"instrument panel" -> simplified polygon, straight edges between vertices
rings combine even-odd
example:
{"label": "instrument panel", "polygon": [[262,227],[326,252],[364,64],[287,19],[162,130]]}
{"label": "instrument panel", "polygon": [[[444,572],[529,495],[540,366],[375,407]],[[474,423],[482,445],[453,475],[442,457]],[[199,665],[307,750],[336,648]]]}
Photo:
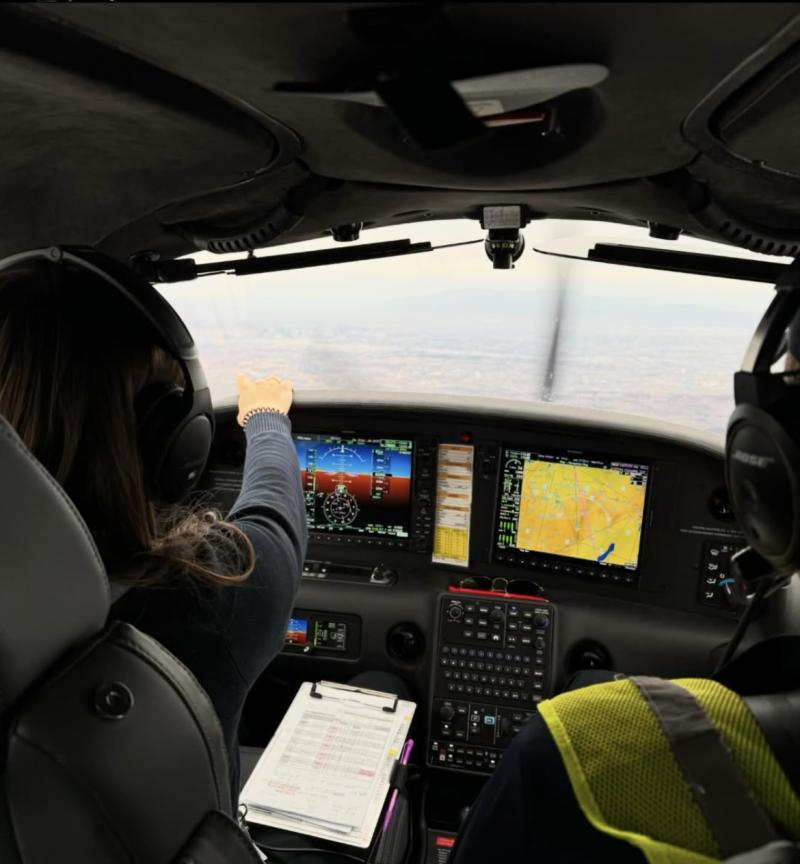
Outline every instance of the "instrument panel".
{"label": "instrument panel", "polygon": [[[640,427],[615,428],[572,418],[538,417],[517,408],[501,416],[406,406],[400,411],[360,405],[357,409],[328,405],[323,412],[300,406],[293,411],[293,433],[307,510],[312,558],[357,564],[384,551],[412,568],[435,568],[457,582],[459,573],[486,578],[527,579],[543,587],[618,593],[622,590],[648,593],[648,601],[714,613],[724,611],[718,587],[731,553],[742,541],[726,498],[722,476],[722,449],[703,438],[674,434],[642,421]],[[223,439],[217,443],[205,478],[223,510],[233,502],[241,480],[243,449],[240,430],[221,424]]]}
{"label": "instrument panel", "polygon": [[[309,527],[308,559],[283,651],[271,668],[287,680],[348,680],[358,672],[379,669],[402,677],[419,705],[416,736],[425,740],[427,769],[478,782],[493,770],[517,730],[541,700],[559,692],[576,671],[606,668],[670,677],[708,674],[737,621],[720,594],[730,556],[743,542],[724,491],[722,445],[684,430],[613,417],[503,403],[434,400],[412,403],[382,397],[371,402],[343,399],[297,400],[291,415]],[[231,506],[241,485],[244,439],[232,406],[219,412],[217,438],[203,483],[223,512]],[[273,689],[265,685],[260,712],[274,701]]]}
{"label": "instrument panel", "polygon": [[[434,563],[469,566],[470,558],[468,544],[471,521],[473,445],[444,443],[425,442],[422,459],[418,461],[414,438],[362,437],[297,432],[293,434],[300,468],[310,534],[314,541],[350,545],[366,545],[426,551],[433,533]],[[580,451],[552,453],[501,447],[493,531],[492,561],[581,577],[618,578],[622,584],[635,585],[644,522],[650,466],[615,456],[588,455]],[[423,464],[430,466],[415,486],[416,470],[423,474]]]}

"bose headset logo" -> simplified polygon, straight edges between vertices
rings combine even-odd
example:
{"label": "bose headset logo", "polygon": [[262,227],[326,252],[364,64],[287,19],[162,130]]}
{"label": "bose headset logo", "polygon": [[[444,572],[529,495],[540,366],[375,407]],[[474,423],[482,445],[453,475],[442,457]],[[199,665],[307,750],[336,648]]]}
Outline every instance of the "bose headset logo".
{"label": "bose headset logo", "polygon": [[739,450],[735,450],[732,456],[733,459],[749,466],[764,469],[768,467],[776,461],[774,458],[760,456]]}

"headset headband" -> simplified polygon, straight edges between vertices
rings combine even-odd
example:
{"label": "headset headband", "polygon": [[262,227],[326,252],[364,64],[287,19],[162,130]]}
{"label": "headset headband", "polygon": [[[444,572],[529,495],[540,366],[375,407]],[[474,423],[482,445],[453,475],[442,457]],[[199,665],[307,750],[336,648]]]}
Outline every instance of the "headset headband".
{"label": "headset headband", "polygon": [[110,285],[136,308],[154,331],[161,345],[181,366],[186,382],[186,395],[208,388],[205,375],[198,361],[198,356],[194,341],[185,325],[176,312],[150,283],[134,271],[109,256],[87,247],[53,246],[15,254],[0,261],[0,272],[27,261],[40,259],[56,264],[70,264],[89,272]]}
{"label": "headset headband", "polygon": [[15,254],[0,261],[0,273],[23,262],[41,260],[57,265],[71,265],[79,271],[88,272],[104,282],[125,299],[152,331],[156,341],[179,365],[183,373],[184,386],[165,394],[162,388],[150,404],[141,434],[143,438],[143,457],[149,463],[148,472],[151,489],[164,500],[179,500],[192,489],[204,467],[213,438],[215,421],[208,385],[191,335],[176,311],[148,281],[119,261],[88,247],[53,246]]}
{"label": "headset headband", "polygon": [[786,330],[800,312],[800,259],[796,259],[783,272],[776,286],[776,294],[761,319],[753,335],[743,358],[741,370],[734,375],[734,392],[736,405],[749,404],[765,407],[769,405],[784,392],[787,385],[784,375],[772,373],[772,367],[789,346],[786,337]]}

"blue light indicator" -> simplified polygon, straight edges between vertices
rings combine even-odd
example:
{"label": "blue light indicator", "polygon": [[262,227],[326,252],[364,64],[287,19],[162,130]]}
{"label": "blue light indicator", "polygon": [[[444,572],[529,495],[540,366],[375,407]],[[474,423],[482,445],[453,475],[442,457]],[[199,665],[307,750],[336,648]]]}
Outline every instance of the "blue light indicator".
{"label": "blue light indicator", "polygon": [[490,726],[494,726],[496,723],[496,717],[493,715],[484,715],[484,724]]}

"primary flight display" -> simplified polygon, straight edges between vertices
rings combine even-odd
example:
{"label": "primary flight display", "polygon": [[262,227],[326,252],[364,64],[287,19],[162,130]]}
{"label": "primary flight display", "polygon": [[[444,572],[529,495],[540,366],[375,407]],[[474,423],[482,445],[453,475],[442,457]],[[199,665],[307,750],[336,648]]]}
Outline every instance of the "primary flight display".
{"label": "primary flight display", "polygon": [[390,538],[408,538],[410,529],[410,502],[413,441],[404,439],[350,437],[297,433],[293,435],[300,467],[309,531]]}
{"label": "primary flight display", "polygon": [[649,466],[602,458],[530,452],[513,449],[504,449],[496,533],[496,549],[512,550],[526,556],[537,554],[578,559],[596,564],[635,569],[638,565],[649,470]]}

